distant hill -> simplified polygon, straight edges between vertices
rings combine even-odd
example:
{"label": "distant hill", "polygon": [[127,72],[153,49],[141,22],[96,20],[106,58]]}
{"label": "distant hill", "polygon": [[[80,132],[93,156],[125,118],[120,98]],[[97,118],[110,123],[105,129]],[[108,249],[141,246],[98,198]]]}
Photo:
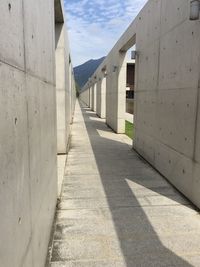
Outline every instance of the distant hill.
{"label": "distant hill", "polygon": [[88,80],[96,70],[101,63],[102,63],[105,58],[106,57],[102,57],[102,58],[94,60],[92,59],[86,62],[85,63],[74,68],[74,73],[76,82],[77,82],[81,89],[84,86]]}

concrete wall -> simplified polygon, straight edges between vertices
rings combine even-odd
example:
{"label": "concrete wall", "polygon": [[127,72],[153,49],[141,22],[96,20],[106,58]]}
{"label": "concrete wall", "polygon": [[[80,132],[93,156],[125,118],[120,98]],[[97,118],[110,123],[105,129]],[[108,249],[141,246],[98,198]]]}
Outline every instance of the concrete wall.
{"label": "concrete wall", "polygon": [[1,216],[0,229],[1,240],[0,245],[0,266],[5,267],[43,267],[45,263],[48,244],[57,198],[57,175],[56,106],[55,71],[55,34],[54,1],[33,0],[25,1],[20,0],[16,1],[0,1],[0,129],[0,212]]}
{"label": "concrete wall", "polygon": [[76,101],[76,85],[74,75],[73,68],[72,64],[70,64],[70,68],[69,77],[71,77],[71,84],[70,82],[71,88],[70,92],[71,100],[71,111],[69,120],[71,124],[73,123],[74,113]]}
{"label": "concrete wall", "polygon": [[[124,56],[127,50],[135,44],[139,53],[136,60],[135,111],[135,131],[134,148],[157,169],[184,194],[200,208],[200,109],[199,104],[200,96],[199,92],[200,46],[200,21],[189,21],[189,0],[176,0],[172,1],[164,0],[150,0],[119,40],[90,80],[95,76],[99,79],[101,70],[105,65],[107,69],[106,100],[106,122],[117,132],[122,132],[124,126],[121,118],[124,111],[125,99]],[[84,90],[87,90],[87,83]]]}
{"label": "concrete wall", "polygon": [[[142,19],[145,31],[138,36],[137,47],[141,54],[139,57],[138,84],[136,96],[136,133],[134,145],[138,152],[143,156],[176,186],[182,192],[198,206],[200,207],[200,162],[198,156],[198,143],[200,139],[199,124],[199,78],[200,32],[200,22],[189,21],[189,1],[182,1],[174,1],[172,5],[169,1],[150,2],[142,14]],[[156,12],[153,19],[151,15],[156,7],[158,12]],[[146,39],[145,34],[152,37]],[[142,70],[146,75],[142,76]]]}
{"label": "concrete wall", "polygon": [[67,73],[66,66],[66,60],[70,61],[67,59],[65,60],[66,56],[68,56],[67,51],[65,51],[65,27],[64,23],[56,23],[55,26],[55,30],[56,42],[55,47],[56,45],[56,87],[57,109],[57,150],[58,154],[62,154],[66,153],[67,144],[68,136],[68,132],[66,128],[68,125],[66,122],[66,102],[67,88],[70,89],[66,82],[67,82],[66,76],[70,74]]}
{"label": "concrete wall", "polygon": [[72,120],[75,102],[76,97],[75,92],[76,94],[75,85],[73,71],[72,63],[71,62],[69,44],[66,24],[63,17],[63,22],[57,22],[55,26],[56,34],[56,85],[57,107],[57,150],[58,154],[65,154],[69,147],[68,140],[69,142],[70,126]]}

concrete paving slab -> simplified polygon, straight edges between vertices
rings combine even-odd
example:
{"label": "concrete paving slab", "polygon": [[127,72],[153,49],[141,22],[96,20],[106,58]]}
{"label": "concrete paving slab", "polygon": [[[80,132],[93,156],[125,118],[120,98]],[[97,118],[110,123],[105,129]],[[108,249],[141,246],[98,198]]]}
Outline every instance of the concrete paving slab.
{"label": "concrete paving slab", "polygon": [[132,267],[136,266],[147,267],[166,267],[183,267],[200,266],[200,218],[199,213],[190,202],[186,199],[158,173],[133,151],[123,136],[115,134],[105,125],[104,121],[97,117],[86,109],[80,107],[77,103],[72,134],[72,148],[68,156],[62,190],[61,201],[58,206],[51,260],[51,267],[113,267]]}

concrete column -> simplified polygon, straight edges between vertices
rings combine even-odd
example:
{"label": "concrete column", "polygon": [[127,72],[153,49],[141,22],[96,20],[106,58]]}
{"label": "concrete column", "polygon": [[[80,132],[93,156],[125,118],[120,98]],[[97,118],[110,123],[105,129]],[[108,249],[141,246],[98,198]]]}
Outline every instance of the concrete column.
{"label": "concrete column", "polygon": [[101,110],[101,85],[102,81],[100,77],[97,82],[97,91],[96,98],[97,96],[96,102],[96,106],[97,114],[100,118]]}
{"label": "concrete column", "polygon": [[97,85],[95,84],[93,84],[92,89],[92,109],[95,113],[96,111],[96,101],[97,95],[96,97],[97,89]]}
{"label": "concrete column", "polygon": [[102,118],[105,118],[106,112],[106,78],[104,77],[100,79],[99,80],[97,83],[97,115]]}
{"label": "concrete column", "polygon": [[126,68],[125,53],[120,53],[117,51],[115,56],[112,61],[110,61],[108,66],[107,67],[106,88],[107,88],[106,93],[106,123],[117,133],[124,133],[125,131],[125,122],[124,118],[125,114],[125,103],[126,81]]}
{"label": "concrete column", "polygon": [[127,69],[126,54],[125,52],[123,53],[119,53],[119,69],[118,80],[117,97],[118,95],[117,104],[117,133],[124,133],[125,131],[125,121],[126,103],[126,87]]}
{"label": "concrete column", "polygon": [[89,107],[92,108],[92,88],[91,85],[89,89],[90,93],[89,92],[90,96],[89,94],[90,102]]}
{"label": "concrete column", "polygon": [[89,108],[90,105],[90,88],[88,86],[87,93],[87,104]]}

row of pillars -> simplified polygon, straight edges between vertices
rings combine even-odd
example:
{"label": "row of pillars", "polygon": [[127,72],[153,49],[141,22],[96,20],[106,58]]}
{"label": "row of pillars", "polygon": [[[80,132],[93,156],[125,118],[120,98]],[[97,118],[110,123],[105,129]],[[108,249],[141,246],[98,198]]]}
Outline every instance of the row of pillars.
{"label": "row of pillars", "polygon": [[125,120],[126,98],[126,76],[127,66],[126,57],[126,53],[119,52],[113,60],[108,61],[106,65],[102,67],[102,64],[94,75],[90,78],[80,94],[80,99],[94,111],[101,118],[105,119],[108,126],[112,128],[116,133],[125,133]]}

